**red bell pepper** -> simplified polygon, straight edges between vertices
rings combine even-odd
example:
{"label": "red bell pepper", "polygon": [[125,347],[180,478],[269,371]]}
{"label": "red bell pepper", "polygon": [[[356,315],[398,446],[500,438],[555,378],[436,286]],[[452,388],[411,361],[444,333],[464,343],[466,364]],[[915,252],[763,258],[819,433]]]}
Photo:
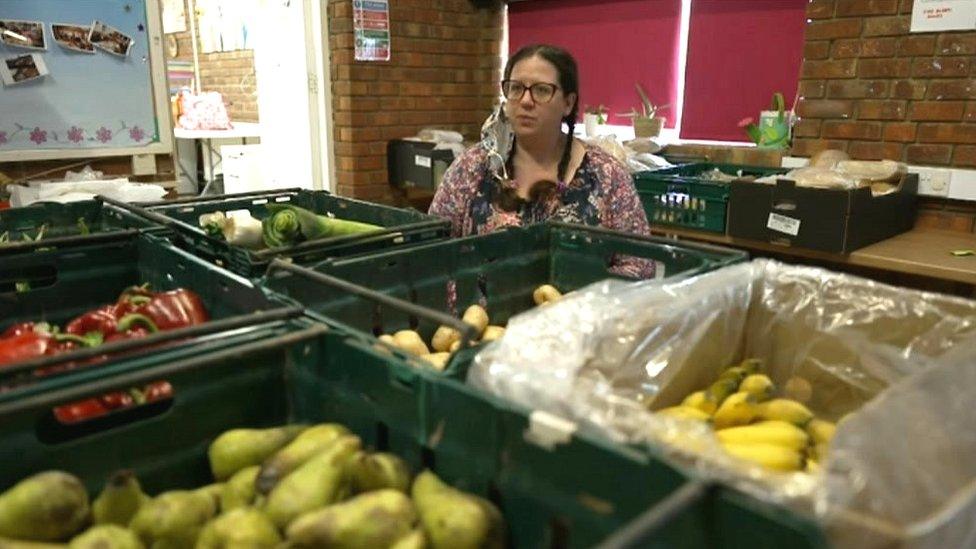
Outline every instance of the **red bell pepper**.
{"label": "red bell pepper", "polygon": [[102,402],[99,398],[91,398],[57,407],[53,410],[55,416],[60,423],[70,425],[107,414],[109,410]]}
{"label": "red bell pepper", "polygon": [[145,315],[154,323],[158,330],[167,330],[200,324],[209,321],[209,316],[199,295],[187,289],[181,288],[164,292],[154,293],[147,295],[144,289],[139,288],[135,291],[130,289],[120,297],[120,303],[127,303],[135,306],[130,312]]}
{"label": "red bell pepper", "polygon": [[107,336],[106,343],[123,340],[142,338],[159,331],[158,327],[154,321],[146,315],[137,313],[131,313],[124,316],[118,320],[115,332]]}
{"label": "red bell pepper", "polygon": [[101,333],[105,337],[116,332],[117,324],[119,319],[125,311],[125,306],[118,304],[111,304],[99,308],[79,316],[69,322],[65,328],[65,332],[81,336],[95,332]]}
{"label": "red bell pepper", "polygon": [[126,391],[117,391],[99,396],[74,402],[54,408],[53,412],[58,421],[63,424],[69,425],[106,415],[113,411],[119,410],[172,398],[173,394],[172,385],[166,381],[158,381],[146,385],[141,389],[133,388]]}
{"label": "red bell pepper", "polygon": [[93,346],[101,343],[101,336],[83,337],[72,334],[53,333],[48,330],[46,324],[34,325],[28,330],[26,325],[16,325],[6,331],[16,335],[8,337],[0,337],[0,366],[29,360],[70,350],[80,346]]}

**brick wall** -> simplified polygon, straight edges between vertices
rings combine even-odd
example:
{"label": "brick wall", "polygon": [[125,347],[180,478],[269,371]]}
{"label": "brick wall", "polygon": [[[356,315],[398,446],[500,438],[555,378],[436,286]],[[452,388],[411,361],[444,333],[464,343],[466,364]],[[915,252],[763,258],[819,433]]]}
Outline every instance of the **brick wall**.
{"label": "brick wall", "polygon": [[800,83],[801,101],[797,110],[802,119],[795,129],[793,155],[809,156],[825,148],[841,148],[857,159],[896,159],[919,165],[976,167],[976,31],[909,34],[913,0],[811,0],[807,9],[809,23],[806,30],[805,53]]}
{"label": "brick wall", "polygon": [[[203,53],[202,47],[198,43],[200,69],[201,89],[205,91],[216,91],[222,93],[231,120],[258,122],[257,95],[253,50],[242,50],[222,52]],[[178,45],[177,60],[192,61],[192,43],[188,22],[187,31],[175,34]]]}
{"label": "brick wall", "polygon": [[502,11],[497,8],[475,9],[468,0],[398,0],[390,2],[391,40],[391,60],[387,62],[354,62],[353,13],[351,0],[328,0],[337,190],[338,194],[371,200],[389,201],[393,199],[386,172],[386,144],[388,140],[414,135],[422,128],[431,126],[459,131],[468,139],[475,139],[498,94],[502,29]]}

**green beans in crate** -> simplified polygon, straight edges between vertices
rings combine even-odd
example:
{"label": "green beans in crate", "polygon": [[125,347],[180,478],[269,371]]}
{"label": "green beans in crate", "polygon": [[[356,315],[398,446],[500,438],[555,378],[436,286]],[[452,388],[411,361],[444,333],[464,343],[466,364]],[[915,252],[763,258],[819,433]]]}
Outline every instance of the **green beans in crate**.
{"label": "green beans in crate", "polygon": [[[177,241],[197,254],[243,276],[255,278],[263,274],[271,260],[277,257],[286,257],[300,264],[309,264],[331,258],[387,249],[442,238],[449,236],[449,222],[423,213],[336,196],[324,191],[287,189],[168,201],[134,206],[118,205],[131,210],[135,214],[171,228],[177,233]],[[281,229],[264,226],[263,242],[277,247],[251,249],[230,243],[222,237],[209,234],[200,224],[201,216],[218,212],[248,211],[255,218],[262,221],[285,206],[296,206],[320,217],[318,223],[307,214],[287,223],[280,223]],[[284,243],[282,237],[293,231],[302,231],[295,224],[303,220],[306,240],[295,244]],[[360,224],[376,225],[380,230],[369,232],[359,232]],[[322,220],[335,227],[331,231],[322,224]]]}
{"label": "green beans in crate", "polygon": [[730,177],[760,177],[777,174],[784,174],[789,170],[776,168],[708,163],[693,163],[664,169],[637,173],[634,177],[637,190],[650,223],[683,227],[725,234],[726,230],[728,204],[730,193],[729,181],[713,181],[707,174],[716,171]]}
{"label": "green beans in crate", "polygon": [[[679,489],[688,477],[662,462],[651,468],[647,455],[610,445],[580,432],[569,433],[550,447],[528,441],[523,432],[536,420],[522,412],[480,398],[466,403],[475,407],[454,409],[448,419],[459,426],[469,422],[473,414],[498,414],[497,431],[480,433],[500,443],[489,450],[498,470],[446,469],[437,438],[422,439],[400,436],[388,422],[394,413],[381,400],[350,412],[347,404],[361,398],[362,386],[355,381],[380,372],[368,346],[350,345],[353,337],[314,323],[300,323],[290,331],[237,346],[161,363],[149,363],[146,358],[108,370],[89,370],[76,377],[59,379],[54,390],[16,397],[0,393],[0,491],[30,475],[55,468],[78,476],[93,499],[114,471],[132,469],[150,496],[169,490],[198,488],[213,482],[206,450],[216,437],[230,429],[333,422],[345,424],[369,449],[394,453],[404,458],[414,473],[429,468],[447,482],[490,500],[500,509],[507,525],[506,547],[588,547],[600,542],[657,503],[667,503],[655,511],[669,519],[658,529],[647,530],[646,520],[623,532],[630,546],[612,538],[612,547],[741,547],[753,540],[774,543],[760,546],[816,547],[806,524],[784,519],[781,510],[706,486],[699,490]],[[81,433],[51,427],[51,409],[69,402],[162,379],[172,386],[172,398],[115,416]],[[400,397],[423,407],[422,393],[400,392]],[[471,446],[465,450],[472,458],[484,448]],[[453,391],[449,385],[436,390]]]}

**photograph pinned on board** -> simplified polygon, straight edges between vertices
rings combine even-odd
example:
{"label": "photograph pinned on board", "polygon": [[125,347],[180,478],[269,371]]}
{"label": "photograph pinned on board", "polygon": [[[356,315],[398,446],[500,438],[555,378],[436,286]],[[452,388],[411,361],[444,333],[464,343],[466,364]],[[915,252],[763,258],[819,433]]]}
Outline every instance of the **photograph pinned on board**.
{"label": "photograph pinned on board", "polygon": [[133,38],[110,26],[95,19],[92,23],[88,38],[95,47],[119,56],[127,56],[133,43]]}
{"label": "photograph pinned on board", "polygon": [[5,45],[29,49],[40,50],[47,50],[43,22],[35,21],[14,20],[0,19],[0,40]]}
{"label": "photograph pinned on board", "polygon": [[7,86],[28,82],[42,77],[48,74],[47,68],[44,62],[43,57],[39,54],[27,54],[14,57],[5,58],[0,65],[0,79]]}
{"label": "photograph pinned on board", "polygon": [[95,53],[94,45],[89,41],[90,27],[86,26],[69,24],[52,23],[51,27],[54,40],[62,47],[69,50],[92,54]]}

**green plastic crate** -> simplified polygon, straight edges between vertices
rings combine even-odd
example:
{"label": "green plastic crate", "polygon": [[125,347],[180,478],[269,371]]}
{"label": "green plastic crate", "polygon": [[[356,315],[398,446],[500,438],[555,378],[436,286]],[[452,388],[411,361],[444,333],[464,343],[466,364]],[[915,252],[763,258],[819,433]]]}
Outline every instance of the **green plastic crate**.
{"label": "green plastic crate", "polygon": [[727,210],[731,186],[727,183],[706,181],[700,177],[704,172],[717,169],[729,175],[761,177],[769,175],[787,173],[787,169],[710,163],[693,163],[665,169],[635,173],[635,185],[649,221],[653,224],[677,226],[725,234],[726,230]]}
{"label": "green plastic crate", "polygon": [[[17,322],[46,322],[60,326],[78,315],[115,301],[125,288],[148,282],[156,292],[185,286],[199,294],[212,320],[197,326],[159,333],[142,340],[118,342],[0,368],[0,380],[8,382],[37,369],[39,361],[46,365],[99,356],[114,349],[132,352],[161,352],[153,346],[165,342],[169,345],[176,344],[176,332],[199,343],[232,334],[235,340],[247,339],[246,333],[257,325],[296,316],[301,313],[299,309],[267,294],[251,282],[195,257],[159,236],[122,232],[93,235],[86,239],[58,245],[43,241],[35,243],[30,247],[0,248],[0,331]],[[113,360],[128,360],[120,355]],[[191,341],[179,345],[195,345]]]}
{"label": "green plastic crate", "polygon": [[[259,340],[181,360],[154,362],[151,356],[107,371],[91,369],[71,378],[58,379],[56,388],[17,396],[0,395],[0,490],[29,475],[48,469],[62,469],[79,476],[94,495],[112,472],[122,468],[133,469],[149,494],[211,483],[205,449],[221,432],[233,428],[330,421],[346,424],[372,449],[393,452],[405,458],[415,471],[428,467],[454,485],[493,500],[508,522],[509,547],[588,547],[606,538],[654,505],[673,498],[691,477],[643,453],[609,445],[580,431],[549,447],[531,442],[523,435],[533,420],[523,411],[478,398],[478,407],[445,409],[440,402],[405,393],[405,399],[452,424],[443,433],[468,425],[472,413],[497,414],[496,432],[483,434],[499,442],[491,457],[501,465],[494,471],[473,471],[445,458],[440,437],[420,438],[388,422],[396,414],[379,401],[368,407],[349,407],[362,398],[360,385],[350,381],[369,375],[358,371],[358,346],[349,347],[350,336],[323,326],[305,325]],[[750,540],[764,540],[764,547],[821,547],[819,532],[806,521],[738,494],[717,487],[678,511],[651,539],[638,540],[642,547],[740,547]],[[51,407],[92,396],[158,380],[168,380],[174,388],[173,400],[109,416],[81,433],[52,428]],[[432,379],[427,392],[454,393],[457,405],[472,395],[457,384]],[[474,447],[466,449],[471,457],[484,449]]]}
{"label": "green plastic crate", "polygon": [[[344,256],[448,237],[450,229],[449,221],[422,213],[333,195],[325,191],[287,189],[153,203],[129,208],[135,213],[150,217],[154,221],[174,229],[180,238],[195,254],[213,261],[241,275],[254,278],[263,275],[270,261],[276,257],[287,257],[300,264],[308,264],[329,258]],[[228,244],[225,240],[207,235],[199,225],[199,217],[203,214],[220,211],[249,210],[255,218],[264,219],[269,213],[266,207],[267,203],[292,204],[325,215],[382,226],[385,230],[359,235],[346,235],[309,241],[290,247],[256,251]]]}
{"label": "green plastic crate", "polygon": [[23,207],[0,210],[0,247],[37,240],[39,235],[43,235],[42,240],[56,244],[67,238],[74,240],[87,234],[100,234],[136,230],[158,234],[167,230],[148,220],[134,215],[129,212],[98,200],[86,200],[67,203],[40,202]]}

